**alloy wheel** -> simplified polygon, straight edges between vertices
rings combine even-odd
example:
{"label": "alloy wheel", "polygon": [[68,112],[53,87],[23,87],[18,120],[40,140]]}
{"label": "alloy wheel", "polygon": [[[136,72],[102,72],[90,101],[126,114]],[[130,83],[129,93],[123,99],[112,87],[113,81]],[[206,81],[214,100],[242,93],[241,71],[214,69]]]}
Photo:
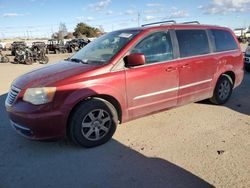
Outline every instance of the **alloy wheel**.
{"label": "alloy wheel", "polygon": [[110,114],[106,111],[102,109],[96,109],[90,112],[83,118],[81,131],[82,135],[87,139],[91,141],[96,141],[101,139],[109,132],[111,125],[112,121],[111,120]]}

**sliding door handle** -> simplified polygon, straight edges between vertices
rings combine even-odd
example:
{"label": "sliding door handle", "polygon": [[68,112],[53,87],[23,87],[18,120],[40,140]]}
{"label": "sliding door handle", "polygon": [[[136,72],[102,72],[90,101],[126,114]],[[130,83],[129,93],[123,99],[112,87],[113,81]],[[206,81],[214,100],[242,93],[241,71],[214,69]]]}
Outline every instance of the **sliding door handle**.
{"label": "sliding door handle", "polygon": [[167,72],[172,72],[177,70],[177,68],[175,67],[168,67],[164,70]]}
{"label": "sliding door handle", "polygon": [[184,64],[186,65],[182,65],[181,68],[191,68],[189,64]]}

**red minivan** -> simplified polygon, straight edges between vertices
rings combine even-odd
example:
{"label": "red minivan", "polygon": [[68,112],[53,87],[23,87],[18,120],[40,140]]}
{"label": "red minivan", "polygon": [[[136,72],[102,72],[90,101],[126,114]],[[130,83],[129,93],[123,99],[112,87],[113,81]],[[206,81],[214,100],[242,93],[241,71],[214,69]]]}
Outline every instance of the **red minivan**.
{"label": "red minivan", "polygon": [[159,22],[146,25],[142,27],[115,31],[102,36],[89,44],[71,57],[65,60],[28,73],[18,78],[13,82],[6,100],[6,108],[11,121],[11,125],[22,135],[31,139],[47,139],[63,137],[67,135],[72,141],[86,147],[93,147],[107,142],[115,132],[117,124],[177,106],[209,98],[214,104],[224,104],[229,98],[234,88],[240,84],[243,78],[243,57],[239,43],[231,30],[224,27],[196,24],[168,24]]}

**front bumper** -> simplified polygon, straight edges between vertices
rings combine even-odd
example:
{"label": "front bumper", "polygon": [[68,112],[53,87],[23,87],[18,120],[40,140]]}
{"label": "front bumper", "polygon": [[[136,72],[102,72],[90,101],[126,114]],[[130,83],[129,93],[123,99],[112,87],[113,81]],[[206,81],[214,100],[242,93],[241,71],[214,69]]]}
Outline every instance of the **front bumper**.
{"label": "front bumper", "polygon": [[7,112],[10,119],[11,125],[18,133],[27,138],[35,140],[44,140],[48,139],[66,137],[66,126],[67,120],[65,120],[65,116],[63,112],[49,110],[49,105],[38,106],[32,105],[22,101],[15,103],[15,105],[11,106],[6,105]]}

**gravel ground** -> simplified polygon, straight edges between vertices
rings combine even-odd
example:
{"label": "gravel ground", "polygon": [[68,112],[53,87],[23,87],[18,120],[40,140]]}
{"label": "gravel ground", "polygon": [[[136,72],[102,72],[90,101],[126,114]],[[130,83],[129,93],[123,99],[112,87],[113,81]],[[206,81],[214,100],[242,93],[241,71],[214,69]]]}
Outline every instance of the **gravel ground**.
{"label": "gravel ground", "polygon": [[[231,99],[226,105],[222,106],[213,105],[206,101],[190,104],[123,124],[119,126],[116,133],[111,141],[97,148],[87,149],[73,146],[66,139],[54,142],[47,142],[29,141],[16,134],[9,125],[9,121],[4,108],[4,101],[11,82],[18,76],[35,68],[45,66],[37,64],[31,66],[10,64],[0,64],[0,78],[1,82],[0,95],[0,188],[35,187],[125,187],[222,187],[250,187],[250,99],[250,74],[246,72],[243,83],[234,91]],[[69,54],[50,55],[50,62],[66,58]]]}

